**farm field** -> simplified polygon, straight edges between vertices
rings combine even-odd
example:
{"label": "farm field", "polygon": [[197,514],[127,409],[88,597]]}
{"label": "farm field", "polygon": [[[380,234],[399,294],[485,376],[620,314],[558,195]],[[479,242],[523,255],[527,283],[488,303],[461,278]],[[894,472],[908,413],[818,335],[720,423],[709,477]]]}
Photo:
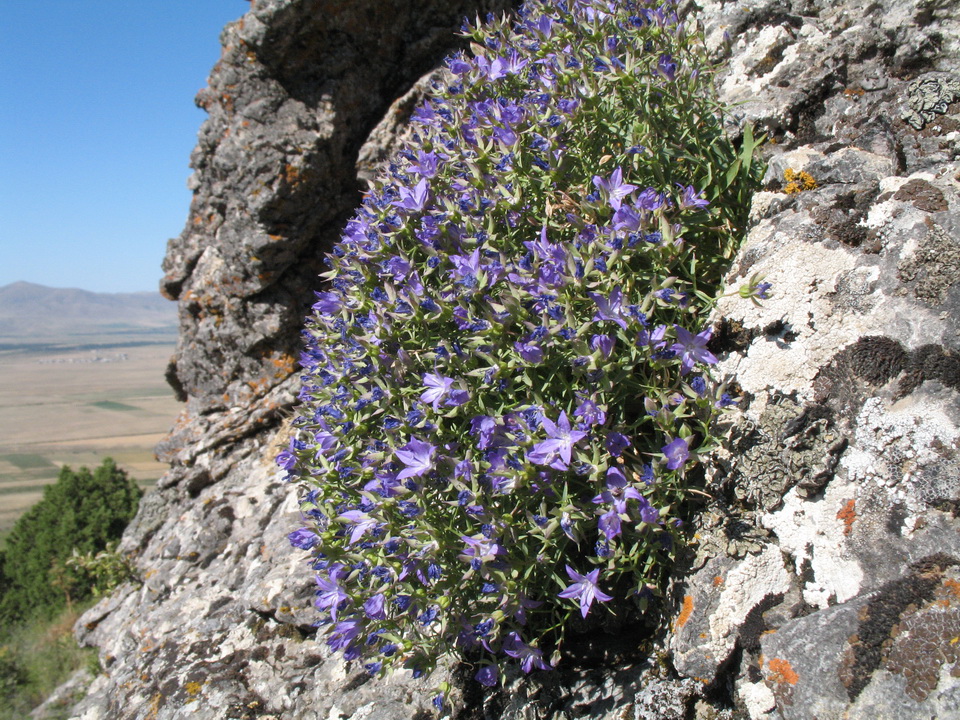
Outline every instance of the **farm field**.
{"label": "farm field", "polygon": [[0,352],[0,535],[4,534],[24,511],[41,498],[43,486],[55,480],[62,465],[96,467],[109,455],[145,489],[152,487],[168,466],[155,460],[152,449],[172,425],[181,408],[164,379],[164,369],[175,348],[172,344],[135,344],[127,346],[117,343],[100,349],[45,350],[26,348],[16,352]]}

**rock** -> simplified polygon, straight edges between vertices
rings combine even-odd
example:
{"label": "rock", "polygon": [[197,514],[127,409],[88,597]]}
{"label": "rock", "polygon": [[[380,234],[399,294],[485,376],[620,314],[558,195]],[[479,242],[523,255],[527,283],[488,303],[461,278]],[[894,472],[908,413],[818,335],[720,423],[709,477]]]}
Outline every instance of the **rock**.
{"label": "rock", "polygon": [[[765,47],[776,62],[748,86],[734,68],[723,86],[729,97],[745,97],[744,115],[765,122],[779,143],[768,148],[767,192],[756,195],[749,234],[727,278],[731,291],[756,273],[772,284],[771,298],[755,306],[729,296],[720,301],[714,317],[718,372],[736,381],[743,398],[710,474],[716,501],[698,518],[699,543],[686,576],[677,579],[673,662],[679,674],[734,683],[736,700],[751,717],[883,717],[895,707],[898,718],[957,717],[953,652],[941,645],[957,636],[951,591],[960,541],[956,509],[960,494],[960,404],[957,377],[960,337],[956,251],[960,246],[958,172],[952,142],[900,119],[899,109],[919,92],[906,67],[935,69],[939,92],[960,62],[956,55],[925,54],[923,38],[960,28],[956,10],[931,13],[922,29],[913,21],[894,30],[886,10],[855,16],[840,4],[816,3],[817,13],[786,15],[780,31],[744,29],[740,44],[745,57],[757,57]],[[730,528],[738,524],[762,528],[759,551],[739,558],[729,543]],[[792,68],[801,82],[812,82],[805,106],[785,87],[768,82]],[[917,52],[894,50],[886,65],[865,51],[893,35],[897,49],[911,37]],[[751,576],[736,602],[724,602],[722,589],[736,572]],[[814,181],[785,194],[786,171],[807,173]],[[802,54],[807,65],[843,71],[831,79],[791,63]],[[939,101],[935,122],[949,128],[952,100]],[[774,574],[751,574],[761,557],[777,558]],[[889,11],[917,18],[922,6],[903,3]],[[727,10],[707,7],[721,23]],[[867,79],[854,86],[841,77]]]}

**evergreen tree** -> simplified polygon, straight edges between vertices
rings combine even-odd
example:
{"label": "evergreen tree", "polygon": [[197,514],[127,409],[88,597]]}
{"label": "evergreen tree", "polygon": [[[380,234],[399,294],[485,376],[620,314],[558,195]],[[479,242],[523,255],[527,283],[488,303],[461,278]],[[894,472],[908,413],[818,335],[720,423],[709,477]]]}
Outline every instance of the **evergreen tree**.
{"label": "evergreen tree", "polygon": [[83,599],[90,594],[89,582],[81,573],[66,566],[65,562],[75,548],[82,553],[96,553],[106,548],[109,543],[120,538],[125,527],[135,514],[142,492],[124,470],[118,468],[112,459],[108,458],[93,473],[85,467],[76,472],[64,465],[56,482],[44,488],[44,497],[19,519],[6,540],[0,567],[0,621],[13,622],[39,615],[50,616],[69,603]]}

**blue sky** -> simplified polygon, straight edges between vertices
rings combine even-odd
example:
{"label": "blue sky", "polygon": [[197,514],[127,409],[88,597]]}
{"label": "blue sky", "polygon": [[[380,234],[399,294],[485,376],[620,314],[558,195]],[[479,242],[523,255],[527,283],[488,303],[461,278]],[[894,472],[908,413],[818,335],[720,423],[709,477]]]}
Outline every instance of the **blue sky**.
{"label": "blue sky", "polygon": [[190,199],[186,185],[189,157],[205,114],[192,103],[220,54],[219,35],[221,28],[250,9],[247,0],[0,0],[0,245],[0,287],[18,279],[55,287],[76,287],[99,292],[125,292],[157,290],[167,238],[178,235],[186,222]]}

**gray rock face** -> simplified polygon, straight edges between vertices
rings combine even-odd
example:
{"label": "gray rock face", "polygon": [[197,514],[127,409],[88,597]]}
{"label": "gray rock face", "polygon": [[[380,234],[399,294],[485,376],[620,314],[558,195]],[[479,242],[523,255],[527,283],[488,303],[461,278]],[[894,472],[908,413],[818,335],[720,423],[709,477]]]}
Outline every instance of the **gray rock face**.
{"label": "gray rock face", "polygon": [[181,340],[169,377],[187,399],[184,414],[159,452],[174,464],[126,534],[123,549],[135,553],[144,584],[124,587],[80,618],[78,636],[99,648],[104,669],[74,712],[80,718],[427,718],[434,686],[449,679],[456,717],[555,720],[562,718],[960,718],[960,712],[960,334],[960,97],[960,8],[949,2],[878,0],[866,8],[852,0],[701,0],[698,14],[712,53],[728,65],[719,79],[723,99],[770,136],[765,189],[754,197],[750,232],[727,277],[731,294],[757,272],[773,284],[771,297],[758,306],[731,296],[719,302],[714,318],[717,372],[734,380],[743,400],[722,430],[728,440],[708,465],[707,500],[695,508],[696,541],[673,581],[673,613],[659,632],[593,633],[581,654],[553,673],[507,680],[501,691],[482,693],[463,668],[443,667],[432,679],[375,681],[333,659],[314,639],[311,578],[284,536],[297,527],[295,493],[278,481],[271,458],[287,440],[280,422],[293,400],[298,326],[312,299],[321,256],[356,203],[358,183],[388,154],[426,81],[415,85],[447,49],[461,15],[493,9],[494,3],[336,3],[319,0],[256,0],[247,16],[223,31],[224,56],[198,100],[210,113],[193,158],[195,196],[186,231],[168,247],[163,289],[180,302]]}
{"label": "gray rock face", "polygon": [[[743,115],[765,126],[773,137],[765,190],[754,198],[751,230],[727,280],[732,291],[757,273],[773,284],[772,297],[758,306],[727,296],[716,308],[718,370],[736,381],[743,395],[740,410],[727,429],[729,440],[714,464],[709,489],[717,499],[700,516],[700,544],[688,576],[677,582],[677,623],[668,643],[679,674],[734,684],[733,704],[752,718],[958,717],[955,638],[960,636],[953,577],[960,558],[960,525],[956,518],[960,487],[960,277],[955,259],[960,246],[960,151],[953,78],[960,77],[960,55],[942,52],[960,30],[958,9],[908,3],[887,3],[863,14],[841,4],[762,3],[752,11],[781,18],[758,29],[722,4],[705,7],[709,37],[728,23],[741,33],[717,53],[731,52],[731,71],[721,82],[728,99],[741,98]],[[807,172],[807,189],[788,180]]]}

